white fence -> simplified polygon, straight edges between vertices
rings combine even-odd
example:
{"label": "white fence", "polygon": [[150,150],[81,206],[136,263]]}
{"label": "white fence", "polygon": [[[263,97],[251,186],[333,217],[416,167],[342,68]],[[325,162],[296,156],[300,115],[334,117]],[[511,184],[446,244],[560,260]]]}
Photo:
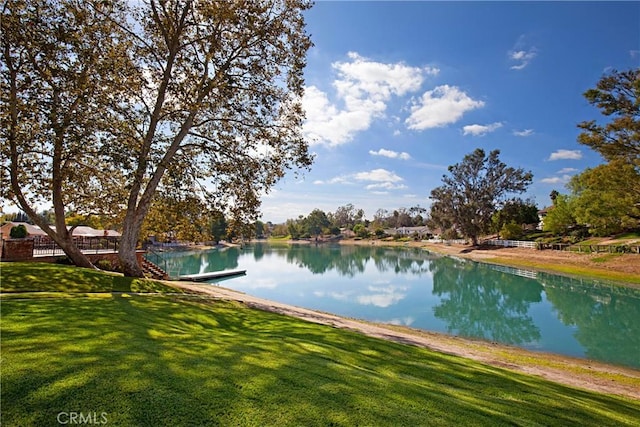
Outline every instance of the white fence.
{"label": "white fence", "polygon": [[529,248],[536,249],[536,242],[530,241],[505,240],[493,239],[484,241],[485,244],[494,246],[513,247],[518,247]]}
{"label": "white fence", "polygon": [[525,270],[506,266],[495,265],[491,264],[487,264],[491,269],[502,272],[519,276],[529,278],[536,279],[538,274],[537,272],[529,270]]}
{"label": "white fence", "polygon": [[428,240],[423,240],[423,242],[434,243],[439,243],[447,245],[455,244],[459,245],[463,245],[467,243],[467,241],[463,239],[455,239],[451,240],[439,239],[430,239]]}

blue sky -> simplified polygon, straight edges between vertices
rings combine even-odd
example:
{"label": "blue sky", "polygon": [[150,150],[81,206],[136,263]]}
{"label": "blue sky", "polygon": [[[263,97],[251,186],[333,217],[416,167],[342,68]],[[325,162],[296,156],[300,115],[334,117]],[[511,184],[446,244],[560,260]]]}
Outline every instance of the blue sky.
{"label": "blue sky", "polygon": [[535,179],[524,197],[533,197],[540,208],[548,204],[551,190],[566,192],[564,185],[572,175],[603,162],[599,154],[577,143],[577,122],[602,118],[598,110],[587,103],[581,93],[594,86],[604,73],[612,69],[624,70],[640,66],[640,2],[424,2],[318,1],[307,14],[308,31],[315,46],[309,51],[306,72],[306,92],[303,103],[308,115],[303,129],[316,159],[311,170],[298,177],[290,173],[263,200],[263,220],[277,223],[309,213],[316,207],[330,213],[348,203],[363,209],[370,220],[378,208],[389,209],[416,206],[430,207],[429,192],[440,184],[448,166],[457,163],[476,148],[499,149],[504,163],[532,171]]}

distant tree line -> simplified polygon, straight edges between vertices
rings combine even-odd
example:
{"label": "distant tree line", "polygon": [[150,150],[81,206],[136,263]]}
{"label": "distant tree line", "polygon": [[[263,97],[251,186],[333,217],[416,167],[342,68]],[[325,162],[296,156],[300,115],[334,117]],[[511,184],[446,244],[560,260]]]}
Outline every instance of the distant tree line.
{"label": "distant tree line", "polygon": [[428,210],[418,205],[409,208],[403,207],[390,211],[383,209],[378,209],[372,219],[366,219],[364,209],[358,209],[351,203],[338,207],[335,212],[325,212],[320,209],[315,209],[306,216],[302,215],[295,219],[289,219],[283,224],[274,226],[271,232],[271,236],[289,236],[294,239],[307,238],[316,238],[322,235],[330,235],[337,236],[349,230],[359,237],[367,237],[372,234],[379,235],[385,234],[383,230],[404,227],[425,226],[428,218]]}
{"label": "distant tree line", "polygon": [[[432,203],[429,210],[420,207],[402,208],[389,212],[383,209],[376,211],[372,221],[364,219],[362,210],[356,210],[351,204],[338,208],[335,213],[325,213],[316,209],[308,216],[288,220],[285,228],[278,229],[279,233],[287,232],[294,238],[316,236],[322,231],[326,234],[336,234],[339,229],[349,228],[362,238],[372,234],[380,235],[380,230],[388,228],[428,225],[445,238],[464,237],[476,245],[480,236],[494,233],[505,239],[519,238],[526,227],[539,223],[538,208],[534,201],[521,199],[515,196],[525,192],[533,177],[531,172],[507,166],[500,159],[498,149],[487,153],[479,148],[464,157],[462,161],[448,168],[448,174],[442,176],[442,185],[432,190],[430,196]],[[556,235],[572,233],[575,237],[604,236],[640,228],[640,68],[621,72],[614,70],[602,77],[595,88],[587,90],[583,95],[591,105],[599,108],[608,121],[602,125],[594,120],[578,123],[581,132],[577,141],[600,153],[606,162],[574,176],[568,184],[569,194],[561,194],[555,190],[551,194],[552,205],[545,211],[544,230]]]}

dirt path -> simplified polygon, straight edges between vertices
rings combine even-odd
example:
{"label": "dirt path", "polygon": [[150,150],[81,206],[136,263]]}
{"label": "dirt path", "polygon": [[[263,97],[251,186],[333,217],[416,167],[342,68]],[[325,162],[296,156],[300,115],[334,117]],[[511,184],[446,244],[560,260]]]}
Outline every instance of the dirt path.
{"label": "dirt path", "polygon": [[203,294],[213,298],[240,302],[250,307],[291,316],[312,322],[355,331],[374,337],[427,348],[437,351],[472,359],[491,365],[519,372],[536,375],[559,383],[603,393],[616,394],[640,400],[640,371],[613,366],[585,360],[547,354],[529,352],[521,349],[473,340],[387,325],[382,325],[359,321],[266,300],[209,284],[197,284],[182,282],[167,282],[172,286],[178,287]]}

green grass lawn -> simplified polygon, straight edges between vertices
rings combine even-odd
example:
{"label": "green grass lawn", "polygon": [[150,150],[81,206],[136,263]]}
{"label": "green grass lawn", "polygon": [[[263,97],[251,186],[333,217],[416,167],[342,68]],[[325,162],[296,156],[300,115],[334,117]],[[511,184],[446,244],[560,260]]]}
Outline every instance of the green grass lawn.
{"label": "green grass lawn", "polygon": [[631,240],[640,239],[640,231],[636,231],[634,232],[630,232],[621,234],[616,236],[614,240]]}
{"label": "green grass lawn", "polygon": [[2,264],[1,286],[14,292],[58,289],[60,284],[46,282],[75,281],[83,295],[72,299],[34,293],[15,293],[1,299],[1,340],[2,350],[1,425],[6,426],[37,426],[56,425],[59,412],[95,413],[100,422],[102,413],[110,426],[183,426],[214,425],[245,426],[291,426],[550,425],[636,425],[640,419],[640,402],[576,389],[416,347],[389,342],[272,313],[251,309],[239,304],[202,299],[193,295],[84,293],[96,286],[105,286],[113,278],[99,278],[103,273],[77,269],[68,280],[69,267],[51,266],[47,278],[26,276],[22,265]]}
{"label": "green grass lawn", "polygon": [[0,263],[0,289],[4,292],[65,292],[69,293],[118,292],[181,292],[183,291],[165,285],[159,282],[147,279],[129,278],[124,277],[120,274],[49,263],[23,262],[17,263]]}

